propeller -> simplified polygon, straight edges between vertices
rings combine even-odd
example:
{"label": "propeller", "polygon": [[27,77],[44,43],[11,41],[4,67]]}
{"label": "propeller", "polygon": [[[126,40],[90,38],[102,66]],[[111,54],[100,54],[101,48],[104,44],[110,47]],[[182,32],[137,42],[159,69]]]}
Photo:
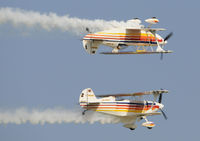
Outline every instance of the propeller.
{"label": "propeller", "polygon": [[[171,32],[164,38],[164,42],[171,38],[171,37],[173,34],[173,32]],[[161,51],[161,54],[160,59],[163,60],[163,53]]]}
{"label": "propeller", "polygon": [[[158,109],[160,110],[162,114],[166,121],[168,118],[162,109]],[[158,103],[161,103],[162,101],[162,94],[163,94],[162,92],[159,96]],[[161,87],[161,92],[163,90]]]}
{"label": "propeller", "polygon": [[161,88],[160,90],[161,92],[159,96],[158,103],[162,103],[162,95],[164,92],[165,91]]}
{"label": "propeller", "polygon": [[166,121],[168,118],[162,109],[158,109],[160,110],[162,114]]}
{"label": "propeller", "polygon": [[164,39],[164,41],[167,41],[170,37],[171,39],[171,37],[173,34],[173,32],[169,33]]}

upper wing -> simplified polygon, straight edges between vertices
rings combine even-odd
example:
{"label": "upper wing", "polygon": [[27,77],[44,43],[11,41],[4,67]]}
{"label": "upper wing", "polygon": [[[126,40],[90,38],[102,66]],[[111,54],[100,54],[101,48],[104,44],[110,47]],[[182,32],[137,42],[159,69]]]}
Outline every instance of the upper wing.
{"label": "upper wing", "polygon": [[140,30],[151,31],[155,31],[153,32],[158,31],[163,31],[167,29],[161,28],[133,28],[129,27],[131,28],[125,28],[128,30]]}
{"label": "upper wing", "polygon": [[112,96],[116,97],[131,96],[139,96],[146,95],[157,94],[168,93],[168,90],[154,90],[152,91],[139,92],[133,93],[129,93],[115,94],[100,95],[97,95],[97,97],[105,97]]}

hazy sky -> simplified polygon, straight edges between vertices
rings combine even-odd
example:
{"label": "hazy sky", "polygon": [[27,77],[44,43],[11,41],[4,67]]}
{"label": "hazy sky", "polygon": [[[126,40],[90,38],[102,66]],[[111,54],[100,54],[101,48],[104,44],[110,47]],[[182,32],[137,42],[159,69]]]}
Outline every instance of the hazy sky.
{"label": "hazy sky", "polygon": [[[162,116],[149,117],[148,119],[155,122],[156,126],[153,130],[149,130],[141,126],[141,122],[137,123],[138,127],[134,132],[122,127],[122,124],[78,124],[70,123],[37,125],[33,125],[29,123],[20,125],[12,124],[0,125],[0,140],[5,141],[34,141],[36,140],[47,141],[86,140],[93,140],[97,141],[104,140],[153,140],[151,141],[160,140],[166,141],[173,140],[180,140],[184,141],[192,139],[197,140],[199,136],[198,122],[200,114],[198,110],[200,97],[199,92],[199,75],[200,69],[199,65],[200,55],[199,56],[200,49],[197,41],[199,40],[199,1],[192,1],[170,0],[167,1],[157,0],[146,1],[144,0],[137,1],[129,0],[120,1],[110,0],[111,1],[103,0],[99,1],[89,0],[80,1],[74,0],[59,0],[54,1],[46,0],[41,1],[37,0],[32,1],[22,0],[0,0],[0,8],[6,7],[17,8],[45,13],[53,12],[60,16],[67,15],[75,17],[93,20],[98,19],[124,21],[137,17],[143,21],[150,17],[156,16],[161,22],[153,27],[167,28],[167,31],[158,33],[164,37],[173,30],[174,35],[168,42],[166,49],[173,50],[174,53],[164,55],[164,59],[162,62],[159,55],[124,55],[120,56],[90,55],[85,52],[82,46],[81,38],[83,35],[77,36],[68,32],[63,32],[60,30],[47,31],[40,28],[14,27],[9,24],[0,24],[0,109],[14,109],[19,107],[36,108],[46,108],[63,107],[67,109],[79,107],[78,103],[79,95],[84,88],[91,87],[96,94],[101,94],[127,92],[133,92],[164,88],[170,90],[169,94],[164,95],[163,99],[164,109],[169,118],[166,122]],[[102,51],[106,47],[102,47],[98,52]]]}

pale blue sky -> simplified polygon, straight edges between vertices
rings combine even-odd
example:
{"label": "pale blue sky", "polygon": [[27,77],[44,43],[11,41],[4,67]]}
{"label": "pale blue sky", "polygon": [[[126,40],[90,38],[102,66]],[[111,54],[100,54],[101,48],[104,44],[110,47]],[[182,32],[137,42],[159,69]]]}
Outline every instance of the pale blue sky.
{"label": "pale blue sky", "polygon": [[169,30],[159,33],[165,37],[169,32],[173,31],[174,35],[169,41],[166,48],[175,52],[172,54],[166,54],[163,61],[159,60],[160,55],[132,55],[120,56],[88,55],[84,50],[80,38],[65,32],[56,31],[48,32],[44,30],[32,29],[33,30],[21,29],[17,29],[9,25],[0,25],[0,108],[34,107],[51,108],[58,106],[72,108],[77,106],[79,95],[82,89],[89,87],[93,88],[94,92],[98,94],[125,92],[132,92],[164,88],[169,90],[171,94],[163,96],[164,109],[169,118],[166,122],[162,116],[149,117],[158,125],[154,129],[150,130],[140,126],[140,121],[139,126],[134,132],[122,127],[121,124],[113,125],[108,124],[102,125],[98,123],[92,125],[88,124],[45,124],[44,126],[27,124],[21,125],[9,124],[5,126],[0,125],[0,140],[5,141],[32,141],[39,140],[44,141],[85,140],[93,140],[97,141],[104,140],[153,140],[151,141],[160,140],[166,141],[173,140],[198,140],[199,134],[198,122],[200,114],[198,109],[200,97],[199,92],[199,75],[200,69],[199,65],[200,55],[199,56],[200,49],[198,43],[199,39],[199,2],[195,0],[191,1],[171,0],[168,1],[156,0],[147,1],[143,0],[138,1],[128,0],[121,1],[109,0],[111,1],[103,0],[99,1],[89,0],[80,1],[76,0],[59,0],[54,1],[46,0],[41,1],[37,0],[32,1],[22,0],[0,0],[0,7],[10,7],[36,11],[43,13],[54,12],[60,15],[68,14],[72,16],[81,18],[94,19],[98,18],[108,20],[126,20],[137,17],[143,20],[150,17],[156,16],[161,22],[154,27],[162,27]]}

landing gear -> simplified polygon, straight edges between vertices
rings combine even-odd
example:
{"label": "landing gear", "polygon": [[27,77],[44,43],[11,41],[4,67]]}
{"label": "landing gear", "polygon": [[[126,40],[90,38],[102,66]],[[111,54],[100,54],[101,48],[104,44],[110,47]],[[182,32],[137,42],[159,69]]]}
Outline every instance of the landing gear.
{"label": "landing gear", "polygon": [[146,120],[148,119],[144,116],[143,115],[143,120],[144,118],[146,122],[142,123],[142,126],[147,127],[145,128],[151,129],[156,126],[155,125],[153,122]]}
{"label": "landing gear", "polygon": [[88,110],[84,110],[82,113],[82,115],[85,115],[85,112]]}

